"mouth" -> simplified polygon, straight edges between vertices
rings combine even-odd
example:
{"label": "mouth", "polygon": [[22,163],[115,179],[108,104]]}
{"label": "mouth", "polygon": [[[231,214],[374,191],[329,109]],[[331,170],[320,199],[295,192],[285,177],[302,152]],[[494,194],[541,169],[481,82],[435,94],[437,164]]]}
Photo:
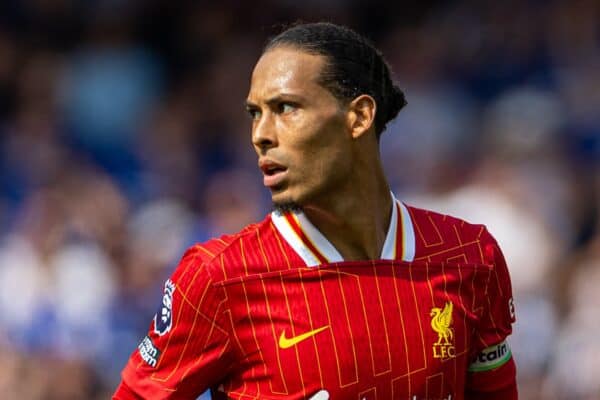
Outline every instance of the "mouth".
{"label": "mouth", "polygon": [[274,190],[278,186],[280,186],[287,173],[288,169],[284,166],[280,164],[270,161],[259,161],[259,167],[263,173],[263,185]]}

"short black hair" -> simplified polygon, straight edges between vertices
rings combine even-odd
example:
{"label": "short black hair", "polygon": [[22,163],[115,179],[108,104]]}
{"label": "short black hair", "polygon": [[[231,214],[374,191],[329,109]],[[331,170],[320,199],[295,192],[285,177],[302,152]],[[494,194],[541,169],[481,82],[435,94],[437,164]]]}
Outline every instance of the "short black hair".
{"label": "short black hair", "polygon": [[279,46],[289,46],[313,54],[325,56],[327,64],[318,82],[340,101],[350,101],[362,94],[367,94],[374,98],[377,105],[377,111],[375,117],[375,129],[378,139],[385,128],[387,123],[396,117],[398,113],[407,103],[403,92],[391,80],[390,68],[380,51],[376,49],[368,39],[349,28],[325,22],[297,24],[285,30],[268,41],[264,49],[263,53]]}

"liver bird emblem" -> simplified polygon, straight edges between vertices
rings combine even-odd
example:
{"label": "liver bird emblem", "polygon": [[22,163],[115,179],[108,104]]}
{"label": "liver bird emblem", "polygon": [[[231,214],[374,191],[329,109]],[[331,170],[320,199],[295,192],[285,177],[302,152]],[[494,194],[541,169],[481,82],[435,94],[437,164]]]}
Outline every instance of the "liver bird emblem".
{"label": "liver bird emblem", "polygon": [[434,345],[441,345],[443,340],[445,345],[450,345],[450,342],[453,338],[453,331],[451,327],[452,321],[453,306],[452,302],[447,302],[443,309],[435,307],[431,309],[430,315],[432,318],[431,322],[431,326],[438,335],[438,340]]}

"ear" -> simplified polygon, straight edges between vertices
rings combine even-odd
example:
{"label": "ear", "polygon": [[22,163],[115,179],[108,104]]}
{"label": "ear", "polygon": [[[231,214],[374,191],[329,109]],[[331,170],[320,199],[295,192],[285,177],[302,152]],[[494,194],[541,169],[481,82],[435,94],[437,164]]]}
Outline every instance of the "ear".
{"label": "ear", "polygon": [[353,138],[358,138],[362,136],[374,126],[374,122],[376,111],[376,102],[371,96],[364,94],[353,99],[348,106],[348,125]]}

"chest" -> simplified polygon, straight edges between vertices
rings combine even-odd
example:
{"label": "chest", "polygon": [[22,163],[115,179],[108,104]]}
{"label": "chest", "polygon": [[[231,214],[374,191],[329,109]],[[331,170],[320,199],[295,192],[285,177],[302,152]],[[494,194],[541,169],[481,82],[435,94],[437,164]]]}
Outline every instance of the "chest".
{"label": "chest", "polygon": [[243,357],[239,370],[232,377],[227,388],[231,397],[254,394],[266,398],[310,398],[317,393],[332,399],[387,399],[456,398],[463,385],[472,339],[485,301],[484,290],[490,272],[483,268],[420,264],[355,264],[333,268],[307,269],[250,277],[227,287],[234,329],[234,339]]}

